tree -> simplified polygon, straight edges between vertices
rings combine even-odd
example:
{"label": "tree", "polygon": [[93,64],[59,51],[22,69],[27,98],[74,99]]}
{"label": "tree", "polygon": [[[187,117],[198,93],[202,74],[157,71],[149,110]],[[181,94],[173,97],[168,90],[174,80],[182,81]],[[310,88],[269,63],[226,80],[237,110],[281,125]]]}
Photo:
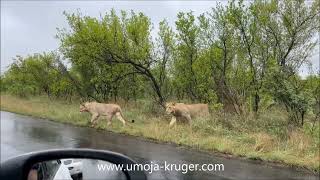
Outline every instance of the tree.
{"label": "tree", "polygon": [[[141,13],[136,14],[131,10],[130,16],[122,10],[120,18],[113,9],[108,15],[108,13],[100,20],[86,16],[82,17],[80,13],[76,14],[66,14],[72,32],[68,33],[67,31],[61,30],[58,36],[62,43],[61,50],[65,57],[68,58],[84,80],[83,83],[88,83],[85,86],[87,94],[92,94],[99,95],[102,93],[98,91],[97,84],[104,86],[112,85],[113,81],[134,74],[143,76],[150,84],[156,96],[156,101],[163,106],[165,99],[161,91],[161,86],[152,69],[158,61],[153,55],[153,46],[150,35],[151,25],[149,18]],[[104,90],[109,88],[105,86]]]}
{"label": "tree", "polygon": [[198,49],[197,45],[198,35],[199,30],[196,24],[194,15],[190,12],[186,13],[180,12],[177,16],[178,20],[176,21],[177,37],[177,46],[176,55],[174,60],[175,72],[175,76],[180,86],[179,88],[183,89],[192,101],[199,99],[197,91],[197,86],[198,86],[196,74],[194,68],[194,64],[198,57]]}
{"label": "tree", "polygon": [[230,16],[229,9],[219,5],[216,8],[206,14],[202,14],[199,18],[201,30],[201,41],[203,46],[203,50],[211,71],[210,75],[214,84],[214,89],[218,98],[218,102],[223,104],[226,111],[236,112],[238,114],[242,114],[243,110],[242,106],[243,102],[241,101],[240,94],[243,89],[244,79],[245,81],[246,68],[241,61],[241,57],[242,55],[238,49],[239,40],[236,35],[235,29],[232,27],[228,17]]}
{"label": "tree", "polygon": [[314,38],[320,27],[318,22],[320,17],[319,8],[319,2],[315,1],[308,7],[304,1],[300,0],[301,1],[290,1],[272,2],[274,8],[270,10],[270,13],[266,28],[270,42],[273,54],[272,58],[275,60],[273,71],[269,77],[268,83],[271,83],[272,88],[270,88],[272,94],[278,102],[285,104],[293,122],[301,122],[297,124],[303,125],[304,119],[304,115],[309,107],[309,97],[305,95],[297,78],[297,72],[302,64],[307,63],[307,59],[310,55],[319,39]]}
{"label": "tree", "polygon": [[[2,78],[7,90],[12,93],[17,95],[24,96],[39,94],[44,93],[50,98],[53,92],[56,97],[61,95],[59,92],[62,88],[66,90],[66,87],[59,87],[58,85],[68,84],[69,82],[62,78],[59,73],[56,69],[57,65],[55,60],[56,56],[52,53],[45,53],[39,54],[30,55],[24,58],[18,55],[14,63],[11,65]],[[68,93],[72,94],[72,88],[70,88]]]}
{"label": "tree", "polygon": [[158,37],[156,40],[156,44],[154,52],[154,57],[156,58],[156,62],[154,67],[152,67],[152,70],[158,80],[159,84],[159,87],[161,88],[161,92],[164,96],[166,100],[172,90],[170,79],[172,76],[172,72],[173,68],[172,68],[175,48],[176,44],[175,43],[175,35],[171,27],[169,27],[168,23],[165,19],[159,23],[159,28]]}

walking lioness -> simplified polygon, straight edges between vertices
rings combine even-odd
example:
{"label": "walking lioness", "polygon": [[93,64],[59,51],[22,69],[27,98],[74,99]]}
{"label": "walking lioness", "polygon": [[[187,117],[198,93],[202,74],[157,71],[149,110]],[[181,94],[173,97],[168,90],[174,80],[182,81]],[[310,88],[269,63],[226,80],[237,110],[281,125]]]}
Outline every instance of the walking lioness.
{"label": "walking lioness", "polygon": [[191,126],[191,118],[197,117],[201,117],[207,116],[209,115],[209,111],[208,104],[191,104],[177,103],[169,102],[171,103],[166,103],[166,113],[172,115],[172,118],[170,122],[169,127],[172,127],[176,122],[176,118],[185,118]]}
{"label": "walking lioness", "polygon": [[[113,116],[115,115],[119,121],[120,120],[123,124],[124,126],[126,125],[126,121],[123,116],[122,111],[119,105],[115,104],[106,104],[94,102],[86,102],[81,104],[80,105],[80,112],[89,112],[92,116],[92,117],[90,121],[91,122],[93,126],[97,123],[98,118],[101,116],[105,116],[108,122],[107,121],[107,125],[111,125]],[[133,120],[132,123],[134,122]]]}

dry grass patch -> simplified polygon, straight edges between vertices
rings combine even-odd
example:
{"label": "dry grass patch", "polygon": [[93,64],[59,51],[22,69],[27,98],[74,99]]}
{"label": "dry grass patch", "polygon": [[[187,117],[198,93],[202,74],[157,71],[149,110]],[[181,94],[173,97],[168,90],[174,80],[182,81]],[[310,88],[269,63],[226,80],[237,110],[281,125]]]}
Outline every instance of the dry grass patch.
{"label": "dry grass patch", "polygon": [[255,140],[254,150],[260,152],[270,152],[275,146],[275,139],[268,134],[264,133],[256,133],[251,135]]}
{"label": "dry grass patch", "polygon": [[300,130],[294,130],[290,132],[289,133],[287,142],[288,146],[292,147],[293,149],[297,151],[301,154],[303,154],[309,149],[311,142],[311,138],[309,137],[304,133]]}

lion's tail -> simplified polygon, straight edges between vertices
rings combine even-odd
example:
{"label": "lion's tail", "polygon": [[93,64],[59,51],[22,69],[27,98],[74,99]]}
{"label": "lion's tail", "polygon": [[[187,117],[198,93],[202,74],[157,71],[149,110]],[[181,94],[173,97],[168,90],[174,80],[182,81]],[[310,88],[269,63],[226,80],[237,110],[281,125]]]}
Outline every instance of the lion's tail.
{"label": "lion's tail", "polygon": [[123,114],[121,109],[119,110],[120,114],[125,121],[126,122],[134,123],[135,121],[134,120],[128,121],[126,120],[128,119],[124,118]]}

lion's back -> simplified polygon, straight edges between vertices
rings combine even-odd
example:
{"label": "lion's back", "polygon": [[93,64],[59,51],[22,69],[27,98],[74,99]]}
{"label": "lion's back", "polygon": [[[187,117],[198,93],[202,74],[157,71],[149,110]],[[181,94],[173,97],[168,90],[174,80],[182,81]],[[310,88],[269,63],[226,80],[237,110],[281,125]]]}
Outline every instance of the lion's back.
{"label": "lion's back", "polygon": [[90,104],[90,108],[92,111],[101,115],[109,115],[109,114],[117,112],[121,110],[120,106],[116,104],[109,104],[93,102],[93,103]]}
{"label": "lion's back", "polygon": [[187,106],[191,114],[191,115],[196,116],[208,116],[209,114],[209,109],[208,104],[188,104]]}

